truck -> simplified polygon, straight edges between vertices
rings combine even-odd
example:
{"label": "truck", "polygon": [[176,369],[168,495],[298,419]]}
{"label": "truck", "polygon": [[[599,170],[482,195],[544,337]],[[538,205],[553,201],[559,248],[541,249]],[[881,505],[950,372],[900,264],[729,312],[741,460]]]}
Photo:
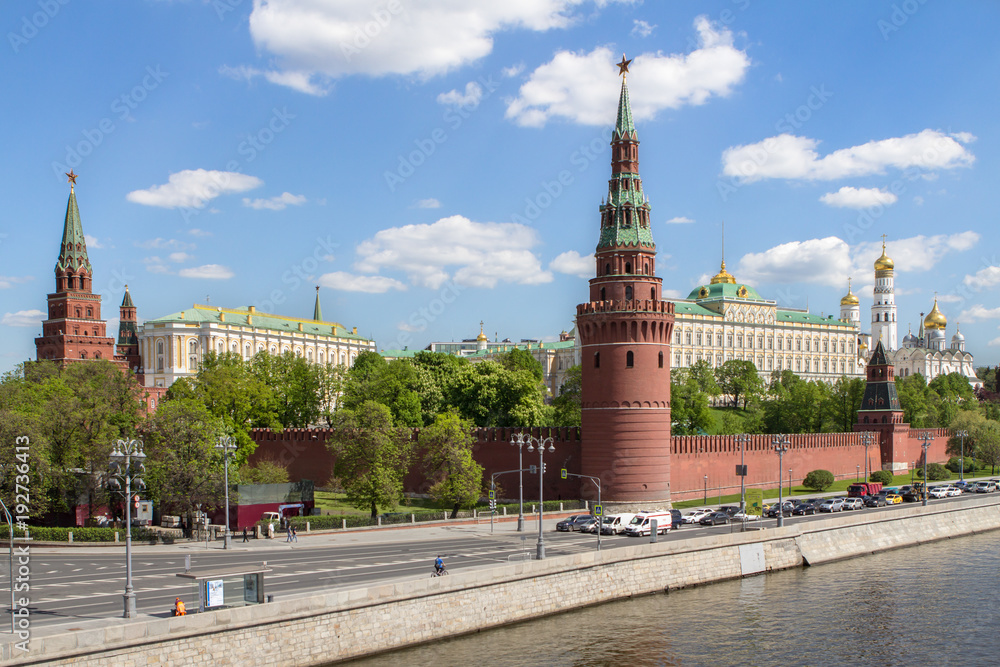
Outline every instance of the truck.
{"label": "truck", "polygon": [[601,533],[607,535],[624,533],[625,528],[635,515],[631,513],[621,513],[612,515],[605,516],[601,528]]}
{"label": "truck", "polygon": [[651,524],[654,519],[657,523],[657,534],[667,533],[672,527],[672,516],[669,511],[659,510],[652,510],[650,511],[641,511],[635,515],[625,528],[625,534],[629,536],[642,536],[649,535],[651,531]]}
{"label": "truck", "polygon": [[847,490],[847,497],[854,497],[873,496],[878,494],[882,489],[882,484],[877,482],[866,482],[862,483],[857,483],[849,486]]}

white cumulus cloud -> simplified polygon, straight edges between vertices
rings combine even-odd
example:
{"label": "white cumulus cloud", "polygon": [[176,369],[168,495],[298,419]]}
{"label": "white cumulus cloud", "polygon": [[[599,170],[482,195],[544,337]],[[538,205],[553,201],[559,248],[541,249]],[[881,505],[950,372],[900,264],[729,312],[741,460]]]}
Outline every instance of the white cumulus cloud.
{"label": "white cumulus cloud", "polygon": [[40,310],[23,310],[12,313],[10,312],[5,313],[0,321],[2,325],[18,327],[30,327],[38,325],[46,318],[46,313]]}
{"label": "white cumulus cloud", "polygon": [[435,198],[427,198],[416,201],[413,207],[421,209],[436,209],[441,207],[440,201]]}
{"label": "white cumulus cloud", "polygon": [[820,142],[812,138],[783,134],[753,144],[731,147],[725,150],[722,155],[723,173],[747,183],[769,178],[813,180],[831,180],[885,173],[887,168],[904,169],[914,168],[926,170],[951,169],[971,165],[976,158],[953,136],[929,128],[918,133],[870,142],[861,145],[840,149],[821,157],[816,149]]}
{"label": "white cumulus cloud", "polygon": [[267,71],[244,67],[229,68],[245,79],[260,74],[275,83],[313,94],[325,94],[330,80],[353,74],[373,76],[396,75],[416,75],[423,78],[445,73],[482,58],[492,52],[494,36],[500,32],[514,30],[544,31],[570,25],[574,18],[572,13],[581,0],[505,0],[501,2],[470,3],[453,0],[424,0],[414,3],[398,0],[339,0],[332,2],[289,0],[257,0],[249,17],[250,34],[257,48],[273,58],[276,67]]}
{"label": "white cumulus cloud", "polygon": [[554,258],[549,264],[550,270],[583,278],[593,277],[596,271],[593,254],[582,256],[576,251],[566,251]]}
{"label": "white cumulus cloud", "polygon": [[85,243],[89,249],[103,249],[105,246],[99,242],[98,238],[93,236],[85,234]]}
{"label": "white cumulus cloud", "polygon": [[540,242],[537,233],[529,227],[514,223],[474,222],[461,215],[454,215],[430,224],[409,225],[381,230],[373,237],[360,243],[356,249],[358,258],[353,268],[361,274],[376,274],[386,269],[404,272],[413,284],[436,289],[450,278],[462,285],[493,288],[499,282],[534,284],[550,282],[553,278],[551,272],[542,269],[539,258],[529,250]]}
{"label": "white cumulus cloud", "polygon": [[258,210],[262,209],[279,211],[284,209],[289,205],[299,206],[305,203],[308,199],[303,195],[294,195],[288,192],[281,193],[281,195],[269,198],[259,198],[257,199],[243,198],[243,205]]}
{"label": "white cumulus cloud", "polygon": [[183,263],[193,258],[193,256],[187,253],[183,252],[174,252],[169,255],[169,261],[176,263]]}
{"label": "white cumulus cloud", "polygon": [[407,289],[405,284],[397,280],[383,276],[355,275],[344,272],[330,272],[319,277],[318,282],[321,286],[343,291],[370,293],[384,293],[392,289],[403,291]]}
{"label": "white cumulus cloud", "polygon": [[987,308],[981,304],[976,304],[961,313],[958,319],[962,322],[974,322],[978,320],[995,319],[1000,319],[1000,307],[991,308]]}
{"label": "white cumulus cloud", "polygon": [[446,93],[442,93],[438,95],[437,100],[439,104],[456,107],[475,108],[479,103],[483,96],[483,89],[477,82],[471,81],[466,84],[464,93],[454,89]]}
{"label": "white cumulus cloud", "polygon": [[232,270],[227,267],[216,264],[207,264],[202,266],[183,269],[177,274],[181,277],[187,278],[221,280],[230,279],[235,275]]}
{"label": "white cumulus cloud", "polygon": [[652,34],[654,30],[657,26],[646,21],[637,19],[633,21],[633,27],[630,33],[632,37],[645,38]]}
{"label": "white cumulus cloud", "polygon": [[30,276],[21,277],[7,276],[0,276],[0,289],[10,289],[16,284],[24,283],[32,279]]}
{"label": "white cumulus cloud", "polygon": [[210,201],[221,195],[244,192],[263,185],[263,181],[258,178],[236,172],[197,169],[195,170],[184,170],[170,175],[166,184],[153,186],[147,189],[129,192],[126,197],[129,201],[143,205],[167,208],[202,208]]}
{"label": "white cumulus cloud", "polygon": [[777,283],[819,283],[829,285],[846,284],[852,266],[849,245],[839,237],[831,237],[784,243],[760,253],[750,253],[742,257],[734,274],[737,281]]}
{"label": "white cumulus cloud", "polygon": [[696,221],[684,216],[676,216],[666,221],[666,224],[688,224],[693,223]]}
{"label": "white cumulus cloud", "polygon": [[886,190],[875,188],[859,188],[844,186],[834,193],[827,193],[820,197],[821,202],[834,207],[841,207],[861,209],[879,205],[887,206],[898,202],[898,196]]}
{"label": "white cumulus cloud", "polygon": [[[736,85],[741,83],[750,65],[749,56],[734,46],[732,32],[727,29],[717,29],[706,17],[698,17],[694,22],[700,38],[698,48],[687,54],[644,53],[634,57],[628,82],[634,119],[649,119],[662,109],[704,104],[713,96],[727,97]],[[602,45],[589,53],[565,51],[557,52],[552,60],[534,70],[520,89],[518,96],[508,103],[506,116],[522,126],[541,127],[552,118],[563,118],[583,125],[608,125],[615,120],[619,91],[617,69],[612,65],[620,56]]]}
{"label": "white cumulus cloud", "polygon": [[[981,236],[972,230],[948,235],[943,234],[929,236],[921,235],[888,241],[886,245],[886,253],[894,262],[895,272],[917,272],[930,270],[946,255],[953,252],[962,252],[970,249],[977,244]],[[882,254],[882,242],[861,243],[854,246],[852,254],[856,271],[866,275],[872,274],[874,261]]]}
{"label": "white cumulus cloud", "polygon": [[1000,284],[1000,266],[990,266],[976,272],[974,275],[966,275],[963,280],[964,284],[974,288],[985,289]]}

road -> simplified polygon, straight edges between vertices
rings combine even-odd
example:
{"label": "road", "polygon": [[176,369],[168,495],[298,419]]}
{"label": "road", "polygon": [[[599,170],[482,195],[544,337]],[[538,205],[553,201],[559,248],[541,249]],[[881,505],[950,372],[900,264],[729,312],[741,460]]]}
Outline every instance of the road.
{"label": "road", "polygon": [[[182,597],[192,610],[197,608],[197,595],[192,582],[175,577],[184,570],[185,556],[190,554],[193,571],[242,565],[257,566],[264,560],[273,571],[265,575],[265,592],[279,598],[359,587],[376,583],[430,576],[436,555],[442,555],[451,571],[496,566],[535,552],[538,524],[528,521],[524,533],[517,533],[513,522],[500,523],[491,535],[488,524],[423,527],[335,534],[301,535],[301,542],[286,544],[283,539],[250,541],[247,545],[235,539],[232,550],[224,551],[217,542],[207,549],[202,544],[188,543],[166,546],[135,545],[133,549],[133,580],[139,615],[169,616],[175,597]],[[31,622],[36,629],[58,625],[73,628],[90,620],[121,617],[125,576],[124,549],[120,547],[31,547]],[[546,555],[550,557],[596,549],[597,536],[577,533],[559,533],[554,530],[556,519],[545,520]],[[714,527],[686,526],[658,539],[672,541],[730,532],[739,527],[723,525]],[[635,544],[639,538],[603,536],[604,550]],[[823,519],[826,515],[784,518],[786,525]],[[864,512],[892,512],[895,508],[913,506],[909,503],[885,508],[868,508]],[[930,501],[937,505],[961,500],[954,498]],[[775,519],[764,519],[760,524],[773,527]]]}

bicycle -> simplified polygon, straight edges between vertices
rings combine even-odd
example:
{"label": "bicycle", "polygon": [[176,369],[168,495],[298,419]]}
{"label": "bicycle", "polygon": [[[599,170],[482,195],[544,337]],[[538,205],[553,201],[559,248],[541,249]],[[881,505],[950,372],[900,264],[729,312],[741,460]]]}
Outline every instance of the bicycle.
{"label": "bicycle", "polygon": [[447,569],[445,568],[447,567],[443,567],[439,570],[436,569],[432,574],[432,577],[446,576],[449,574]]}

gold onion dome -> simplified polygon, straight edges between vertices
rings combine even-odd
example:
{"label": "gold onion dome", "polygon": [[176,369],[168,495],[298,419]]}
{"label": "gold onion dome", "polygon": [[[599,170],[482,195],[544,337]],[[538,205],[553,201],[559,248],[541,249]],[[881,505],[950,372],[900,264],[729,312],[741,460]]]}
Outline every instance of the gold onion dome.
{"label": "gold onion dome", "polygon": [[488,339],[484,332],[483,328],[483,324],[481,321],[481,330],[476,339],[478,343],[479,342],[488,341]]}
{"label": "gold onion dome", "polygon": [[931,311],[924,320],[924,329],[944,330],[947,324],[947,320],[943,313],[939,310],[937,300],[935,297],[934,305]]}
{"label": "gold onion dome", "polygon": [[886,255],[885,248],[885,244],[883,241],[882,254],[875,262],[874,267],[876,271],[883,270],[894,270],[894,261]]}
{"label": "gold onion dome", "polygon": [[727,272],[724,260],[721,263],[720,272],[710,279],[710,284],[719,284],[721,283],[736,284],[735,278]]}
{"label": "gold onion dome", "polygon": [[853,294],[849,280],[849,289],[848,294],[843,297],[840,302],[841,306],[848,306],[859,305],[859,300],[857,296]]}

